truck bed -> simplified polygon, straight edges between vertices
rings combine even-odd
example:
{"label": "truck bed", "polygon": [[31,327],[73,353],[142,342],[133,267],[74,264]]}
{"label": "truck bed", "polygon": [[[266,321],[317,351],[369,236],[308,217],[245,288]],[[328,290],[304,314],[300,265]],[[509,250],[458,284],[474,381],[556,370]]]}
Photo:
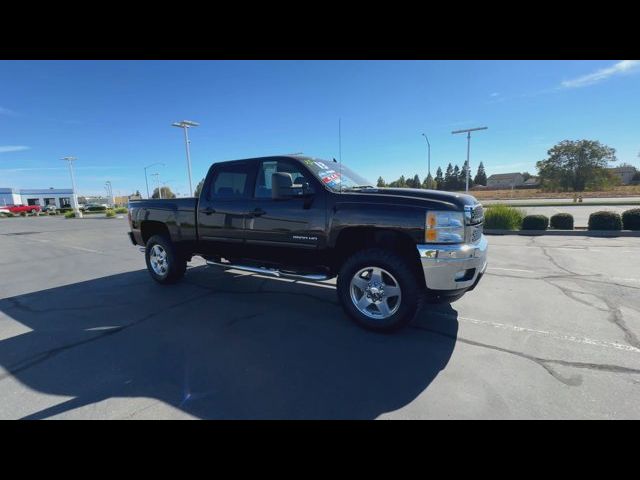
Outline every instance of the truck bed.
{"label": "truck bed", "polygon": [[131,201],[129,206],[134,235],[137,244],[145,244],[140,234],[141,225],[145,222],[154,222],[165,225],[169,232],[174,242],[197,242],[197,231],[196,212],[198,203],[198,199],[194,197],[186,198],[164,199],[148,199]]}

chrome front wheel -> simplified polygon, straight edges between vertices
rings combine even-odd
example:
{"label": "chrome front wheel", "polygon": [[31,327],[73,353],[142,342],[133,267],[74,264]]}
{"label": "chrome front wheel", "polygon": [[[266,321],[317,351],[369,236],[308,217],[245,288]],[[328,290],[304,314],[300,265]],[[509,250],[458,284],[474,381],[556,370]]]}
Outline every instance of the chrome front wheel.
{"label": "chrome front wheel", "polygon": [[384,320],[390,317],[396,313],[400,307],[402,298],[402,294],[400,284],[393,275],[383,268],[370,266],[358,270],[353,276],[350,283],[350,294],[352,302],[358,311],[369,318]]}

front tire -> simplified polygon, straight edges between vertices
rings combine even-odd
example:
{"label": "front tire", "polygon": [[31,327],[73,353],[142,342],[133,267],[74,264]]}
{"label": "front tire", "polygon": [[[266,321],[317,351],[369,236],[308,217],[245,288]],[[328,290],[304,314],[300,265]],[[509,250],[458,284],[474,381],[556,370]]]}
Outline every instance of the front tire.
{"label": "front tire", "polygon": [[186,259],[177,253],[175,248],[170,240],[161,235],[154,235],[147,241],[145,251],[145,258],[148,271],[153,279],[160,284],[170,284],[175,283],[183,277],[186,270]]}
{"label": "front tire", "polygon": [[355,323],[366,329],[378,332],[387,333],[401,329],[411,322],[422,305],[423,293],[415,276],[406,259],[389,250],[374,248],[358,252],[348,258],[340,270],[337,282],[338,297],[345,311]]}

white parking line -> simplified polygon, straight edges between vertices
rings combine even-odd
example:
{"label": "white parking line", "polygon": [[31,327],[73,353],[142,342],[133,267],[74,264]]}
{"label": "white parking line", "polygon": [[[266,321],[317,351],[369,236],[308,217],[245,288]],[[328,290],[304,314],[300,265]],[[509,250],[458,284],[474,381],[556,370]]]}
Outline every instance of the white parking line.
{"label": "white parking line", "polygon": [[488,270],[497,270],[512,271],[521,272],[532,273],[536,273],[536,272],[532,270],[516,269],[505,268],[493,267],[488,267]]}
{"label": "white parking line", "polygon": [[474,324],[488,326],[505,330],[510,330],[516,332],[523,332],[553,338],[559,340],[568,341],[581,344],[592,345],[637,353],[640,353],[640,349],[632,346],[618,343],[592,339],[584,337],[579,337],[571,335],[566,335],[550,331],[530,329],[525,327],[521,327],[514,325],[481,320],[461,316],[457,319]]}
{"label": "white parking line", "polygon": [[[62,243],[58,243],[57,242],[56,247],[76,249],[82,251],[92,253],[98,253],[98,254],[102,253],[102,252],[82,247],[75,246],[67,244]],[[22,239],[28,241],[33,241],[43,243],[51,243],[51,240],[45,239],[39,239],[31,237],[30,238]]]}

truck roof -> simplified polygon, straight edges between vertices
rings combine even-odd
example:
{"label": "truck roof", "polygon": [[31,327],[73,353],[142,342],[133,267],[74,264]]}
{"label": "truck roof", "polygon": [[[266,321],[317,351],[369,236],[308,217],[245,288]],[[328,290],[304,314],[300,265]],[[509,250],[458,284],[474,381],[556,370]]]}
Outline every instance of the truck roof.
{"label": "truck roof", "polygon": [[330,162],[334,160],[321,159],[300,154],[283,154],[279,155],[272,155],[260,157],[245,158],[241,159],[227,160],[218,162],[214,162],[214,165],[225,163],[229,163],[247,161],[262,161],[266,160],[287,158],[292,159],[299,161],[308,160],[316,160],[326,162]]}

